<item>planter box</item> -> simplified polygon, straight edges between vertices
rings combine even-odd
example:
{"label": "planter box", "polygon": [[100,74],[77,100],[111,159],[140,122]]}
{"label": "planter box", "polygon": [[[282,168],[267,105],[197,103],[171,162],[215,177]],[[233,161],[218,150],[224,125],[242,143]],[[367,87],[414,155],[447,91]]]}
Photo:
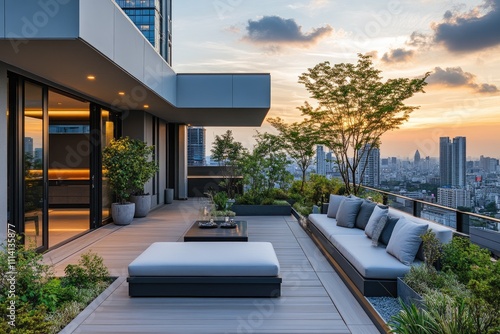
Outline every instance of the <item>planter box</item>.
{"label": "planter box", "polygon": [[475,227],[471,227],[469,231],[470,235],[470,241],[475,244],[488,249],[496,255],[500,257],[500,232],[482,228]]}
{"label": "planter box", "polygon": [[241,205],[235,204],[231,206],[231,211],[235,212],[237,216],[287,216],[291,215],[291,205]]}
{"label": "planter box", "polygon": [[420,309],[423,307],[423,298],[409,286],[403,281],[401,277],[397,277],[397,293],[399,298],[408,306],[413,303],[414,304]]}

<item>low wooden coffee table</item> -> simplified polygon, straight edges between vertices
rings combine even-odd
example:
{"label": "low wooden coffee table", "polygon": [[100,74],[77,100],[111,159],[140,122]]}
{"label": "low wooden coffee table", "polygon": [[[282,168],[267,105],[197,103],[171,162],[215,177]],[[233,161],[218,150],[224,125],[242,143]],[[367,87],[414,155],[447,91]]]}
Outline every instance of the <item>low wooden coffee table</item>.
{"label": "low wooden coffee table", "polygon": [[235,221],[236,227],[234,228],[221,228],[220,225],[223,221],[216,221],[219,227],[215,228],[200,228],[198,225],[199,221],[196,221],[186,233],[184,236],[184,242],[197,241],[205,241],[203,242],[212,241],[248,241],[247,225],[247,221]]}

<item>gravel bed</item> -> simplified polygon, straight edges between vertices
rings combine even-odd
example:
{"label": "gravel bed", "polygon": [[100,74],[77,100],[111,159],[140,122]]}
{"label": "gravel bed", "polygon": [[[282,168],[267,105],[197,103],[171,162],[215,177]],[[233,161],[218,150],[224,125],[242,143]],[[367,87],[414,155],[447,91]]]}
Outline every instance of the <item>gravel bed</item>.
{"label": "gravel bed", "polygon": [[390,320],[391,316],[395,315],[402,309],[397,298],[385,297],[366,297],[367,299],[378,313],[379,313],[386,323]]}

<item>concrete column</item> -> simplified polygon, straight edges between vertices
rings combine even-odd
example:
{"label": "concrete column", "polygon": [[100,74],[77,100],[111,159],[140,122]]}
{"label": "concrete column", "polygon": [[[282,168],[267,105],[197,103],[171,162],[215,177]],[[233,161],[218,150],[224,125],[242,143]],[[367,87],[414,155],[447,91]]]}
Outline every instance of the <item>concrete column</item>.
{"label": "concrete column", "polygon": [[0,243],[4,243],[6,239],[8,215],[7,198],[8,190],[7,186],[8,176],[7,168],[8,164],[8,150],[7,121],[8,113],[7,115],[8,105],[8,85],[7,70],[4,64],[0,62],[0,194],[4,194],[0,198]]}
{"label": "concrete column", "polygon": [[187,125],[179,125],[178,128],[178,178],[177,182],[178,186],[177,193],[177,197],[180,199],[188,199],[187,184],[188,171],[187,152]]}

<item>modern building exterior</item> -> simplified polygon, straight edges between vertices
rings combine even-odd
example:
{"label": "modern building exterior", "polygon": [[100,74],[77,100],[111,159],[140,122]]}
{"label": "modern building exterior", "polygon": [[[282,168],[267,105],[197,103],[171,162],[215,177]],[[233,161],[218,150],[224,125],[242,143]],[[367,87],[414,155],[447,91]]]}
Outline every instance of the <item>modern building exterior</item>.
{"label": "modern building exterior", "polygon": [[34,242],[40,251],[54,247],[108,222],[112,196],[102,169],[101,156],[103,148],[114,138],[125,136],[140,139],[155,147],[154,158],[160,167],[157,175],[144,186],[151,195],[153,208],[165,203],[165,189],[173,187],[175,199],[187,198],[187,125],[200,126],[260,126],[270,107],[270,74],[176,74],[165,58],[150,43],[114,0],[66,0],[32,1],[2,0],[0,7],[0,108],[4,121],[0,122],[0,192],[5,195],[0,198],[0,239],[5,240],[8,231],[24,235],[26,242]]}
{"label": "modern building exterior", "polygon": [[172,65],[172,0],[115,0],[116,2],[134,23],[147,39],[158,53],[166,60],[169,65]]}
{"label": "modern building exterior", "polygon": [[205,161],[206,151],[205,147],[206,129],[203,127],[188,127],[188,139],[187,146],[188,166],[201,166],[205,165]]}
{"label": "modern building exterior", "polygon": [[414,165],[417,166],[420,164],[421,158],[420,154],[418,150],[417,149],[414,155]]}
{"label": "modern building exterior", "polygon": [[440,181],[440,186],[465,187],[466,183],[466,137],[455,137],[452,143],[449,137],[440,137]]}
{"label": "modern building exterior", "polygon": [[380,149],[375,147],[370,150],[370,146],[371,145],[367,144],[359,150],[359,155],[360,159],[357,171],[358,173],[358,177],[364,186],[373,187],[378,187],[380,184]]}
{"label": "modern building exterior", "polygon": [[467,208],[471,207],[471,198],[470,191],[463,189],[459,188],[455,188],[439,187],[437,195],[437,203],[444,206],[456,209],[458,207],[467,207]]}

